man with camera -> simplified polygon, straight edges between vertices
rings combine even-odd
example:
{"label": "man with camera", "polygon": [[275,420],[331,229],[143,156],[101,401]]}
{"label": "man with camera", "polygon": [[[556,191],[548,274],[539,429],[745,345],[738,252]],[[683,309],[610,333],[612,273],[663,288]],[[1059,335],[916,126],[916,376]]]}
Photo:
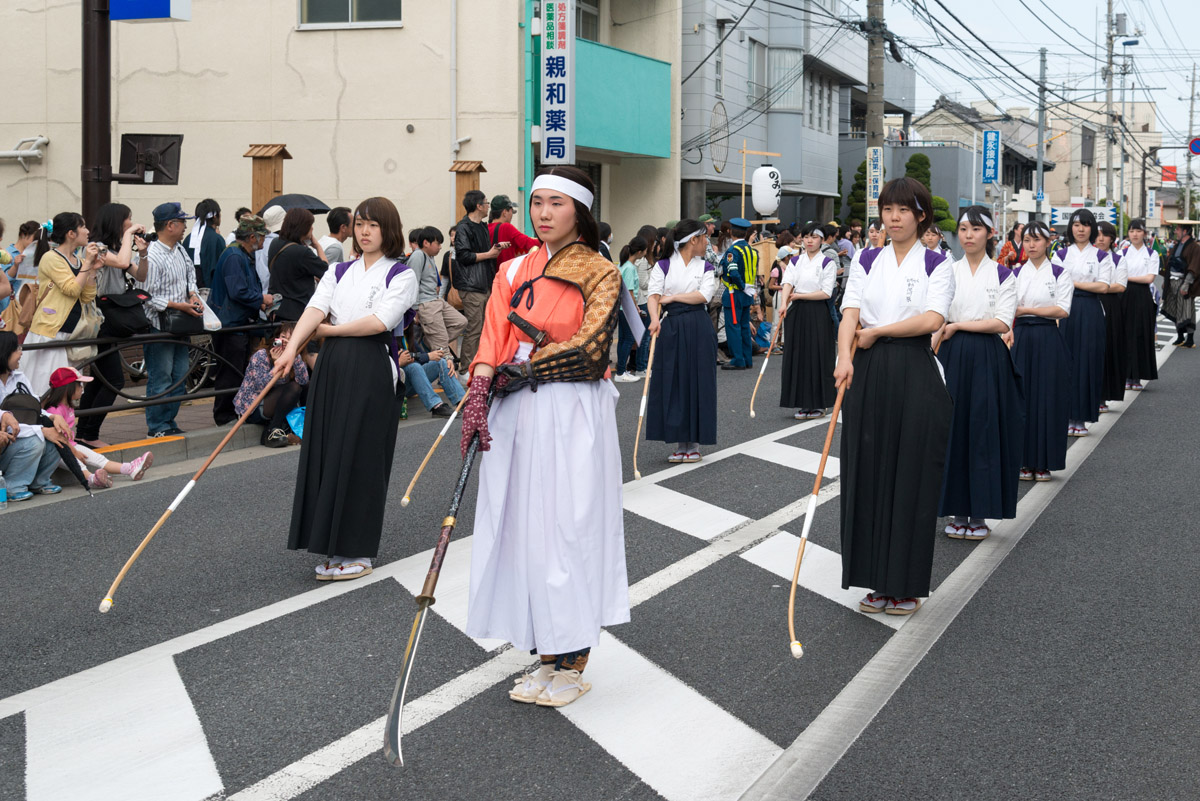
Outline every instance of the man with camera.
{"label": "man with camera", "polygon": [[[153,211],[154,227],[157,238],[148,247],[149,267],[145,282],[140,285],[152,296],[145,304],[146,316],[159,332],[183,335],[202,332],[203,305],[197,293],[195,269],[192,260],[180,243],[185,234],[187,220],[192,219],[182,209],[178,201],[159,204]],[[143,344],[147,380],[147,399],[162,395],[176,396],[185,393],[184,380],[189,368],[187,344],[172,342],[159,342]],[[180,404],[173,403],[145,407],[148,436],[153,438],[183,434],[174,421]]]}
{"label": "man with camera", "polygon": [[[261,248],[268,231],[262,218],[249,213],[243,217],[234,232],[234,243],[224,250],[213,272],[209,303],[224,327],[245,326],[259,321],[259,311],[269,308],[273,301],[272,295],[264,291],[255,268],[255,252]],[[219,357],[214,379],[215,389],[235,389],[241,385],[243,375],[252,353],[251,331],[213,333],[214,349]],[[214,397],[213,418],[217,426],[233,422],[238,416],[234,406],[234,394]]]}

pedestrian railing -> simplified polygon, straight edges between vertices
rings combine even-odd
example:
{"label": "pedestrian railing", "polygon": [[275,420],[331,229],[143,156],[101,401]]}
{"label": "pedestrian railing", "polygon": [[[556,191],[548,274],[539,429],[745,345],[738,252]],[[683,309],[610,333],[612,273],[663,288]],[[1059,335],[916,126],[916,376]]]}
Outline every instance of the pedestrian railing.
{"label": "pedestrian railing", "polygon": [[[183,337],[162,332],[153,332],[125,337],[100,337],[88,339],[58,340],[23,345],[23,350],[31,351],[95,345],[98,350],[96,355],[73,366],[81,371],[102,357],[136,346],[159,343],[184,344],[189,350],[189,370],[184,376],[160,393],[150,396],[131,395],[116,386],[99,370],[92,370],[92,378],[128,403],[76,410],[76,417],[139,409],[147,407],[236,394],[237,388],[219,390],[205,388],[209,375],[218,363],[223,363],[240,376],[244,375],[244,369],[235,365],[216,352],[212,346],[211,333]],[[247,325],[222,327],[218,333],[268,333],[276,327],[270,323],[256,323]],[[170,394],[191,379],[195,389],[178,394]],[[129,368],[122,357],[122,369]]]}

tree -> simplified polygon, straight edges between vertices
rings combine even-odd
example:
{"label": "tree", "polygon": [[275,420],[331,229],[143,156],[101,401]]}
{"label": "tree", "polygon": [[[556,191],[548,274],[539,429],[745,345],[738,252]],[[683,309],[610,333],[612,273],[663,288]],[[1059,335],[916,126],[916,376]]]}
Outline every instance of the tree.
{"label": "tree", "polygon": [[953,233],[956,229],[957,225],[954,217],[950,212],[948,202],[943,198],[939,196],[933,196],[933,222],[944,232],[948,232]]}
{"label": "tree", "polygon": [[837,176],[837,194],[838,200],[837,207],[835,210],[835,216],[839,216],[841,212],[843,192],[843,174],[842,169],[839,165]]}
{"label": "tree", "polygon": [[930,159],[924,153],[916,153],[908,159],[905,165],[905,176],[913,178],[923,184],[928,190],[932,191],[931,186],[931,166]]}
{"label": "tree", "polygon": [[865,158],[860,164],[856,172],[847,201],[850,211],[850,218],[866,219],[866,180],[867,166]]}

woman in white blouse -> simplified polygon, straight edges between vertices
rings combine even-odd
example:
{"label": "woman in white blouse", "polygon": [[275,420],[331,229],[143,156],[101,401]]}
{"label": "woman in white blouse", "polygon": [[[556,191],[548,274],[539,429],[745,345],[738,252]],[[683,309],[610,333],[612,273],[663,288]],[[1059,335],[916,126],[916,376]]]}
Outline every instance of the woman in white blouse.
{"label": "woman in white blouse", "polygon": [[799,409],[794,416],[798,420],[820,418],[834,402],[836,395],[833,378],[836,355],[835,328],[827,302],[834,292],[838,263],[821,252],[823,237],[822,225],[810,222],[801,231],[802,251],[788,260],[781,281],[779,318],[784,327],[786,345],[783,358],[780,407]]}
{"label": "woman in white blouse", "polygon": [[1128,274],[1122,256],[1113,246],[1119,236],[1114,225],[1106,221],[1099,221],[1098,232],[1095,244],[1102,256],[1107,256],[1112,265],[1112,277],[1107,292],[1099,297],[1105,314],[1105,351],[1102,382],[1102,403],[1099,410],[1102,414],[1108,411],[1107,401],[1123,401],[1126,388],[1126,378],[1129,372],[1125,326],[1125,294],[1128,282]]}
{"label": "woman in white blouse", "polygon": [[1130,246],[1126,249],[1122,261],[1128,280],[1125,302],[1126,319],[1125,332],[1125,342],[1128,364],[1127,389],[1143,390],[1142,380],[1152,380],[1158,378],[1155,345],[1157,308],[1150,289],[1160,268],[1160,257],[1145,243],[1146,233],[1144,220],[1137,219],[1131,222],[1129,229]]}
{"label": "woman in white blouse", "polygon": [[945,466],[940,515],[953,517],[945,531],[951,538],[979,541],[991,534],[986,520],[1015,518],[1024,421],[1024,403],[1010,353],[1000,337],[1011,329],[1016,307],[1016,279],[1011,270],[994,261],[996,228],[985,206],[971,206],[961,213],[957,233],[965,257],[952,264],[955,290],[946,323],[934,337],[935,350],[944,368],[948,390],[954,402],[950,442]]}
{"label": "woman in white blouse", "polygon": [[672,245],[670,255],[657,262],[651,270],[648,289],[649,331],[659,336],[651,372],[646,419],[646,441],[678,442],[677,448],[667,459],[673,463],[701,461],[700,445],[716,444],[716,336],[707,313],[707,306],[717,290],[714,266],[703,259],[707,244],[706,227],[695,220],[686,219],[679,222],[669,234],[667,241]]}
{"label": "woman in white blouse", "polygon": [[286,348],[275,364],[274,373],[283,376],[293,365],[299,348],[311,334],[324,339],[311,379],[288,547],[325,555],[328,559],[316,567],[317,580],[342,580],[369,575],[378,550],[403,394],[398,385],[396,330],[401,330],[417,298],[417,278],[400,260],[405,243],[400,215],[389,199],[377,197],[361,202],[354,212],[354,244],[361,257],[341,269],[326,271],[298,322]]}
{"label": "woman in white blouse", "polygon": [[[928,188],[908,176],[886,183],[879,198],[881,215],[893,242],[882,249],[867,249],[851,266],[842,306],[844,315],[839,331],[838,360],[834,375],[837,387],[846,386],[841,437],[841,527],[842,585],[870,588],[859,608],[866,613],[912,614],[929,593],[937,514],[953,406],[931,349],[931,334],[943,326],[955,290],[949,260],[919,244],[919,238],[932,222],[933,204]],[[850,352],[857,330],[858,350],[851,363]]]}
{"label": "woman in white blouse", "polygon": [[1072,390],[1068,436],[1088,436],[1086,423],[1098,421],[1103,397],[1102,387],[1106,331],[1103,311],[1099,296],[1107,292],[1113,277],[1112,260],[1093,245],[1100,230],[1093,214],[1086,209],[1076,209],[1069,218],[1066,239],[1074,244],[1056,251],[1051,263],[1066,270],[1074,285],[1072,313],[1060,323],[1072,358],[1072,374],[1074,381]]}
{"label": "woman in white blouse", "polygon": [[1059,322],[1071,315],[1074,286],[1067,269],[1051,263],[1047,254],[1055,235],[1044,222],[1032,221],[1023,230],[1023,244],[1027,262],[1014,269],[1017,297],[1013,329],[1006,337],[1016,367],[1022,378],[1025,414],[1024,441],[1021,451],[1020,480],[1049,481],[1053,470],[1064,469],[1067,444],[1067,431],[1072,389],[1071,356]]}

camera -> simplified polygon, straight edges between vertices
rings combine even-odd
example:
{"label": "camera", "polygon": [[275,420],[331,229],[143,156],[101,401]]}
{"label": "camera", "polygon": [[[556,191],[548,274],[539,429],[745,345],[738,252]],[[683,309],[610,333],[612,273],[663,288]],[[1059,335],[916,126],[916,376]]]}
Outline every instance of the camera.
{"label": "camera", "polygon": [[273,341],[273,348],[284,348],[285,344],[284,340],[280,338],[275,338]]}
{"label": "camera", "polygon": [[135,235],[140,237],[144,241],[148,244],[152,242],[157,241],[158,237],[157,232],[151,231],[143,231],[141,234]]}

